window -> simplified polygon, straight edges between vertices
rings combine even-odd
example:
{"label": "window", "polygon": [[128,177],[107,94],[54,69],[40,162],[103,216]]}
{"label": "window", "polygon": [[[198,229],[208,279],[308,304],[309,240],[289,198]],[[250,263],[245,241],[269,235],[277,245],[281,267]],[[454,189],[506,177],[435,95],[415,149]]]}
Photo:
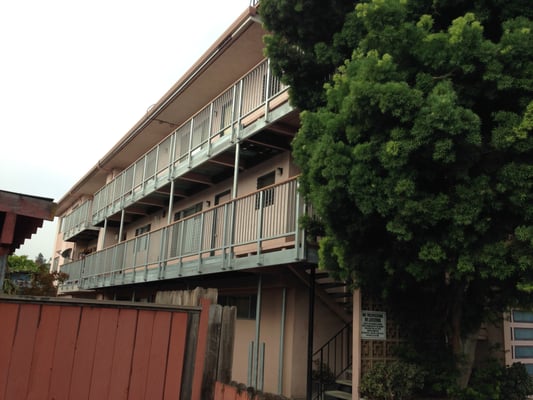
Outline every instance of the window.
{"label": "window", "polygon": [[513,330],[514,336],[514,340],[533,340],[533,328],[514,328]]}
{"label": "window", "polygon": [[533,323],[533,312],[521,311],[516,311],[516,310],[512,312],[513,322],[529,322]]}
{"label": "window", "polygon": [[140,236],[142,236],[137,240],[136,247],[136,251],[142,251],[147,250],[148,244],[148,235],[144,235],[150,231],[151,225],[149,224],[144,226],[143,226],[135,230],[135,237]]}
{"label": "window", "polygon": [[[182,234],[182,243],[180,251],[180,255],[190,254],[198,251],[202,241],[201,232],[201,215],[196,216],[188,219],[180,223],[184,225],[179,229]],[[200,202],[186,209],[179,211],[174,214],[174,221],[179,221],[202,211],[203,202]],[[176,224],[176,229],[181,224]]]}
{"label": "window", "polygon": [[515,346],[514,350],[515,354],[515,358],[519,359],[522,358],[533,358],[533,346]]}
{"label": "window", "polygon": [[174,221],[178,221],[182,219],[202,211],[203,203],[204,202],[200,202],[198,203],[185,209],[179,211],[174,214]]}
{"label": "window", "polygon": [[[256,193],[256,201],[255,208],[258,209],[261,207],[266,207],[274,204],[274,188],[270,188],[263,191],[263,199],[262,204],[260,204],[261,200],[261,193]],[[257,180],[257,189],[259,190],[266,187],[275,184],[275,171],[273,171],[260,177]]]}
{"label": "window", "polygon": [[249,295],[247,296],[218,296],[218,304],[225,306],[236,306],[237,310],[237,319],[255,319],[256,317],[257,295]]}

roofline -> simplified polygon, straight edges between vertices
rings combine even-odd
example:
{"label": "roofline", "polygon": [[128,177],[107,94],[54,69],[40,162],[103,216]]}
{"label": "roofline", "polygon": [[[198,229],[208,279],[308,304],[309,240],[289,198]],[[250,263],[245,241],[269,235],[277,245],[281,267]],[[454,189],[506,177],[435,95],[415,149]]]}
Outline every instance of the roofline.
{"label": "roofline", "polygon": [[105,164],[107,163],[141,132],[144,127],[157,117],[158,114],[193,81],[200,72],[210,65],[219,53],[239,36],[240,32],[250,23],[258,22],[256,7],[249,6],[224,32],[214,43],[184,74],[162,97],[126,134],[77,182],[71,188],[58,202],[58,212],[63,212],[62,203],[66,202],[68,198],[74,195],[85,182],[87,182],[94,173],[105,168]]}

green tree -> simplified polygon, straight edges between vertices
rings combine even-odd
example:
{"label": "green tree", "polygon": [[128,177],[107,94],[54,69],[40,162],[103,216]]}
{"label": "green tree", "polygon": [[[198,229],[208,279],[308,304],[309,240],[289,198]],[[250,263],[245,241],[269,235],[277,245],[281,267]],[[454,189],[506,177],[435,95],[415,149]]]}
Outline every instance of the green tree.
{"label": "green tree", "polygon": [[[525,0],[432,0],[378,0],[358,2],[328,33],[329,42],[316,38],[304,48],[299,35],[317,27],[298,25],[314,22],[298,18],[323,1],[262,0],[260,10],[291,7],[296,11],[292,21],[279,24],[275,13],[261,12],[271,35],[265,39],[268,54],[290,85],[294,103],[301,108],[301,127],[293,144],[295,158],[302,171],[301,188],[321,221],[320,265],[352,280],[366,292],[384,299],[416,343],[422,343],[420,335],[438,339],[459,360],[471,361],[475,333],[481,324],[510,307],[531,305],[533,279],[533,7]],[[296,52],[310,59],[309,65],[342,60],[332,78],[321,72],[322,79],[297,79],[298,68],[284,68]],[[459,384],[464,387],[469,377],[469,362],[464,363]],[[315,100],[308,103],[300,100],[312,92]],[[284,11],[281,22],[291,13]]]}
{"label": "green tree", "polygon": [[[7,274],[4,283],[4,292],[8,294],[34,295],[39,296],[55,296],[57,293],[57,283],[65,282],[69,275],[62,272],[49,272],[50,264],[46,262],[43,255],[40,253],[34,262],[25,255],[20,256],[14,255],[9,255],[7,263]],[[25,273],[29,275],[29,284],[24,286],[20,287],[9,278],[14,273]]]}

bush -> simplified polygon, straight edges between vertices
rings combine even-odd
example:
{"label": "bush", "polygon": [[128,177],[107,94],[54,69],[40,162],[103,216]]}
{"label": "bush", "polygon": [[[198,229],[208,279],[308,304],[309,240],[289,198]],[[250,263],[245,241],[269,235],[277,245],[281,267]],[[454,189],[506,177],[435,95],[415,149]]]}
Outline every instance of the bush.
{"label": "bush", "polygon": [[415,392],[423,387],[425,374],[421,368],[416,365],[400,361],[394,361],[389,363],[379,363],[373,366],[362,378],[360,388],[361,394],[370,400],[403,400],[411,398]]}
{"label": "bush", "polygon": [[527,399],[528,395],[533,394],[533,380],[529,375],[524,365],[520,363],[515,363],[508,367],[502,366],[497,360],[492,360],[482,367],[475,369],[472,374],[469,385],[466,389],[456,391],[453,395],[453,399],[460,400],[484,400],[488,399],[495,400],[523,400]]}

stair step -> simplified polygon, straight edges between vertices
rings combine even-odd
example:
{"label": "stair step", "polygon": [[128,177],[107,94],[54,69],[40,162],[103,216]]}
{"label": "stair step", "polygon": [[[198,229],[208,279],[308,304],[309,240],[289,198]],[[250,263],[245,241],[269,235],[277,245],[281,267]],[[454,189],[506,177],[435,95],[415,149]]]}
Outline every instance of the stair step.
{"label": "stair step", "polygon": [[343,379],[339,379],[335,381],[337,382],[336,383],[343,386],[352,386],[352,380]]}
{"label": "stair step", "polygon": [[351,297],[352,295],[352,293],[346,292],[331,292],[333,293],[329,293],[332,297],[336,298],[340,298]]}
{"label": "stair step", "polygon": [[324,395],[339,399],[347,400],[351,400],[352,398],[352,394],[350,393],[337,390],[332,390],[330,391],[326,391]]}
{"label": "stair step", "polygon": [[319,283],[319,286],[323,288],[324,289],[329,289],[345,287],[346,285],[345,283],[337,281],[331,281],[333,282]]}

